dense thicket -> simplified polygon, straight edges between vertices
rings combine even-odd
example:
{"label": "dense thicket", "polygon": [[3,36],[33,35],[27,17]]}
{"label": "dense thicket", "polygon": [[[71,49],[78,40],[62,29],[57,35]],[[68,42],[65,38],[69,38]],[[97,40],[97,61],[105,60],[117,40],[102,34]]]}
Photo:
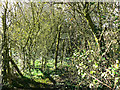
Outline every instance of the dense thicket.
{"label": "dense thicket", "polygon": [[[1,46],[2,58],[2,81],[3,85],[6,85],[13,88],[15,87],[19,88],[44,88],[49,87],[54,88],[52,87],[58,88],[62,83],[63,89],[66,87],[70,89],[78,89],[87,87],[92,88],[100,88],[105,89],[107,88],[115,90],[115,89],[120,87],[120,36],[120,19],[118,7],[118,3],[96,2],[74,2],[70,3],[70,2],[66,3],[50,2],[30,2],[26,3],[19,2],[11,3],[7,2],[3,2],[2,9],[2,29],[0,33],[1,42],[2,42]],[[39,82],[48,83],[43,85]],[[52,84],[55,86],[47,85],[47,84]],[[22,82],[26,81],[26,83]],[[35,87],[35,83],[37,86]]]}

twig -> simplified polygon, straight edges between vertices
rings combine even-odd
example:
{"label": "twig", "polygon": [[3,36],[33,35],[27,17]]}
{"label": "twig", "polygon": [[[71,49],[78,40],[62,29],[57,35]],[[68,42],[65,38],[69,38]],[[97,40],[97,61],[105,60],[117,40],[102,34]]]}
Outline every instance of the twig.
{"label": "twig", "polygon": [[102,57],[106,54],[108,50],[112,43],[110,42],[109,46],[108,47],[102,55]]}
{"label": "twig", "polygon": [[106,84],[95,77],[91,75],[88,73],[87,72],[88,75],[96,80],[100,83],[106,86],[111,89],[113,89],[111,87]]}

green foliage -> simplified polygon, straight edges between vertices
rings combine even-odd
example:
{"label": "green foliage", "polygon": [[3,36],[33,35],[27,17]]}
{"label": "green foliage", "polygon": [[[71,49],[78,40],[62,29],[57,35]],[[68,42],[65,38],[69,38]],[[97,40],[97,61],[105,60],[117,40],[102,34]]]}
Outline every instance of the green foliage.
{"label": "green foliage", "polygon": [[[119,85],[118,81],[120,80],[119,77],[120,79],[119,74],[119,62],[120,61],[116,60],[116,63],[112,64],[111,63],[107,69],[107,66],[105,64],[107,60],[103,57],[102,56],[102,61],[104,62],[97,62],[99,61],[99,57],[98,60],[94,60],[96,59],[92,57],[90,60],[90,55],[94,55],[96,53],[93,53],[93,49],[92,51],[82,51],[84,52],[80,54],[82,55],[78,54],[81,52],[75,52],[74,57],[77,57],[75,58],[78,62],[79,61],[77,65],[76,66],[77,70],[78,68],[78,74],[84,81],[88,81],[93,83],[95,86],[95,87],[99,87],[99,84],[100,86],[102,81],[100,83],[99,80],[104,80],[104,79],[108,78],[112,81],[110,82],[114,82],[114,85]],[[91,84],[93,88],[93,85],[90,83],[89,84],[90,86],[88,87],[91,87]],[[105,68],[104,69],[102,65],[104,65]],[[101,70],[105,69],[104,70],[104,71]],[[112,83],[111,86],[113,85]],[[99,70],[101,71],[98,71]]]}
{"label": "green foliage", "polygon": [[[7,18],[7,24],[6,40],[3,44],[7,42],[9,56],[11,56],[14,60],[17,65],[22,72],[24,76],[34,79],[35,81],[47,83],[51,84],[55,84],[60,85],[62,81],[62,85],[68,85],[67,89],[73,89],[77,88],[84,87],[96,88],[105,86],[110,89],[114,89],[120,86],[120,62],[119,53],[120,55],[119,46],[119,29],[118,29],[120,21],[118,21],[119,17],[116,13],[117,13],[116,8],[116,4],[102,3],[89,2],[77,3],[56,4],[42,3],[43,2],[36,3],[30,2],[28,3],[19,3],[11,4],[9,11]],[[57,59],[58,57],[57,63],[58,68],[54,69],[55,63],[55,56],[54,58],[55,51],[58,51]],[[60,33],[59,44],[57,50],[56,49],[57,36],[58,30]],[[16,72],[10,63],[11,74],[12,73]],[[5,38],[0,35],[0,39]],[[11,23],[10,26],[8,24]],[[5,40],[0,40],[3,41]]]}

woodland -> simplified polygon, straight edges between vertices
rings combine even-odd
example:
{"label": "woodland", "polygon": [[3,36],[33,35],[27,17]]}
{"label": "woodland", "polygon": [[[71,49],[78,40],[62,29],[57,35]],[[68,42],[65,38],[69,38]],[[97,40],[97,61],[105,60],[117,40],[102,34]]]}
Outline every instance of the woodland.
{"label": "woodland", "polygon": [[13,2],[5,1],[0,3],[0,23],[1,21],[0,28],[0,78],[1,82],[0,83],[2,90],[55,90],[120,90],[120,7],[119,2],[29,2]]}

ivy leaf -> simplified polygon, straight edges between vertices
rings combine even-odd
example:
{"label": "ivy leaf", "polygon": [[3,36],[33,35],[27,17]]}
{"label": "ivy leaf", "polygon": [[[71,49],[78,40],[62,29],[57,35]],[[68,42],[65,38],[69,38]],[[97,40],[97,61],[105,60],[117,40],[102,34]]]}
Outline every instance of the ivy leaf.
{"label": "ivy leaf", "polygon": [[67,57],[66,59],[69,60],[71,58]]}
{"label": "ivy leaf", "polygon": [[96,73],[96,71],[90,71],[90,74]]}
{"label": "ivy leaf", "polygon": [[102,60],[105,60],[104,56],[103,58],[102,56]]}
{"label": "ivy leaf", "polygon": [[85,72],[82,76],[83,79],[86,75],[86,74]]}
{"label": "ivy leaf", "polygon": [[92,60],[89,60],[89,62],[92,62]]}
{"label": "ivy leaf", "polygon": [[104,15],[100,16],[104,19],[106,18]]}
{"label": "ivy leaf", "polygon": [[118,20],[118,16],[117,17],[116,15],[115,20]]}
{"label": "ivy leaf", "polygon": [[114,72],[118,75],[119,77],[119,73],[118,72]]}
{"label": "ivy leaf", "polygon": [[119,22],[117,21],[113,22],[116,24]]}

